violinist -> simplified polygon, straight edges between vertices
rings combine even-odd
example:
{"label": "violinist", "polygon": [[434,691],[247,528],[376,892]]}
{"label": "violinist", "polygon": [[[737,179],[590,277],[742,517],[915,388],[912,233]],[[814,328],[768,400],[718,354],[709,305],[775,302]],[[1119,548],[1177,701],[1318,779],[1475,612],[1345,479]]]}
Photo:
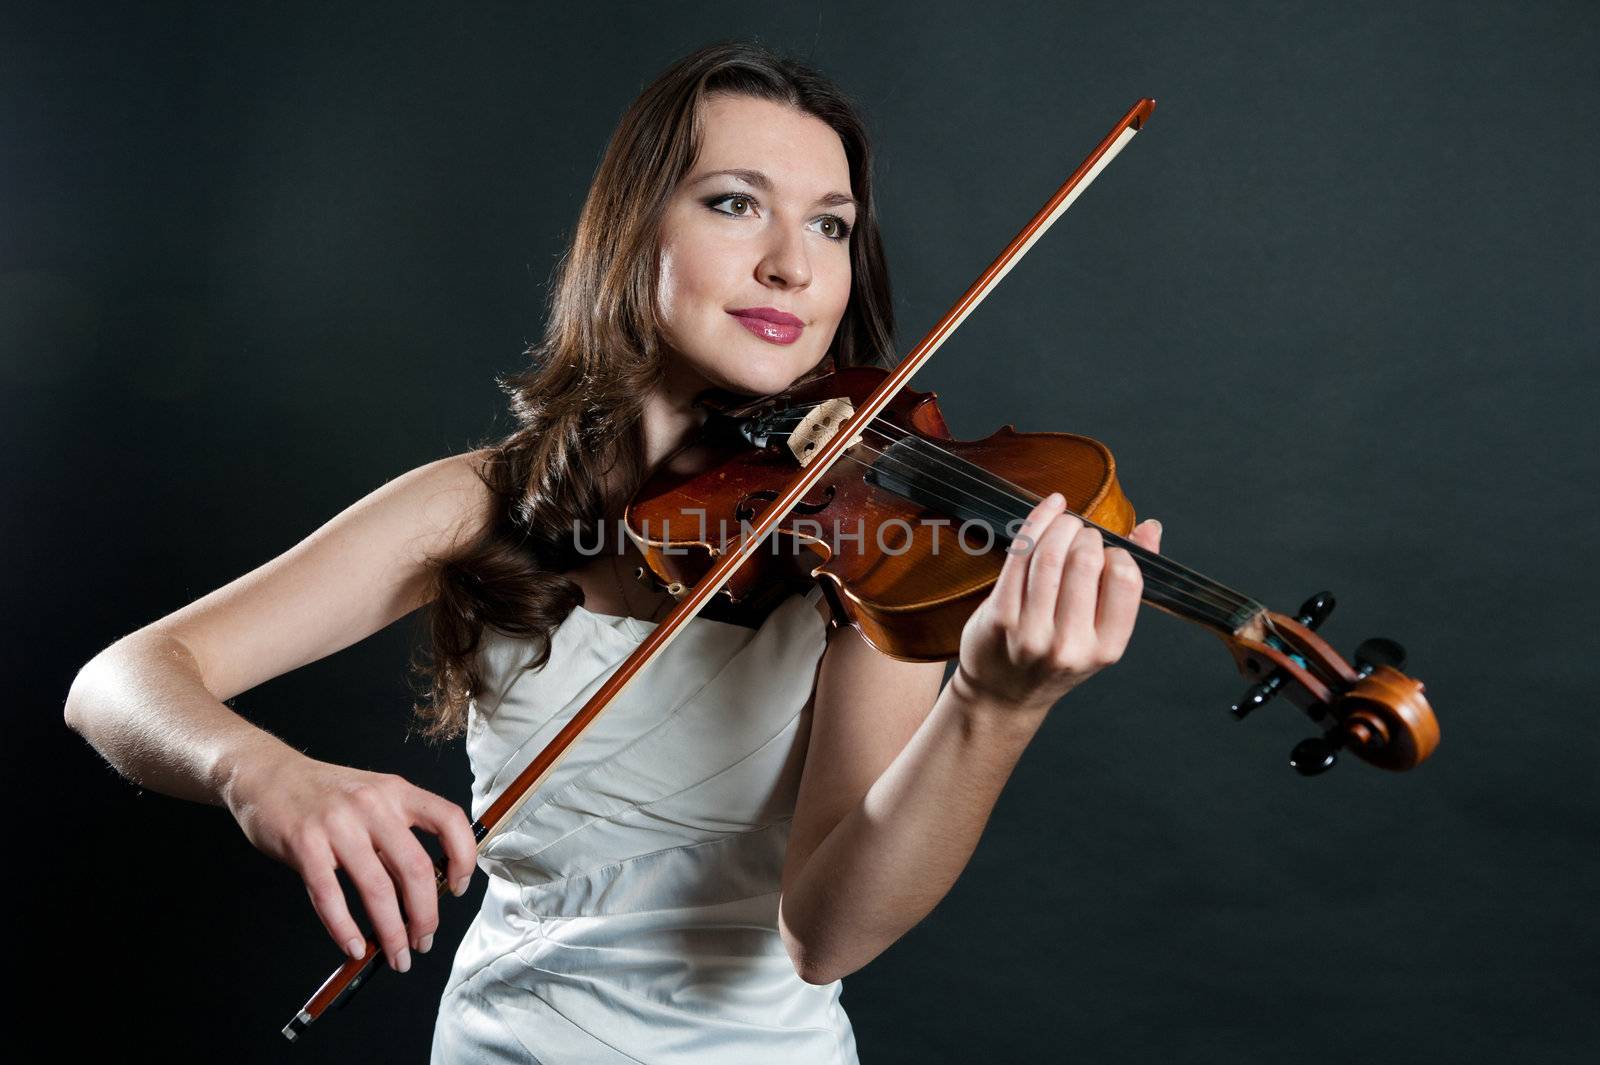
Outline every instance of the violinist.
{"label": "violinist", "polygon": [[[434,945],[438,914],[432,863],[411,828],[437,836],[457,896],[480,866],[489,876],[482,906],[457,950],[434,1030],[432,1061],[854,1062],[852,1025],[840,1005],[841,978],[867,964],[938,905],[970,858],[1002,786],[1055,702],[1124,653],[1142,597],[1141,568],[1048,495],[1031,510],[988,596],[966,624],[950,681],[943,662],[901,662],[874,649],[850,625],[832,625],[820,590],[789,597],[755,626],[696,617],[480,856],[463,806],[396,776],[316,761],[234,714],[224,702],[262,682],[333,653],[417,610],[427,610],[431,635],[417,727],[435,741],[465,736],[476,816],[661,617],[672,596],[635,579],[642,558],[616,528],[638,484],[702,428],[706,390],[765,397],[828,369],[895,362],[889,280],[875,210],[871,144],[857,108],[820,73],[748,42],[707,46],[667,68],[627,109],[604,152],[556,279],[546,329],[525,370],[501,380],[517,424],[507,436],[397,476],[258,569],[121,639],[83,666],[66,701],[65,719],[130,780],[169,795],[226,806],[252,844],[302,876],[316,915],[341,950],[360,958],[367,942],[334,873],[346,872],[388,966],[401,974]],[[1128,539],[1158,551],[1160,525],[1146,520]]]}

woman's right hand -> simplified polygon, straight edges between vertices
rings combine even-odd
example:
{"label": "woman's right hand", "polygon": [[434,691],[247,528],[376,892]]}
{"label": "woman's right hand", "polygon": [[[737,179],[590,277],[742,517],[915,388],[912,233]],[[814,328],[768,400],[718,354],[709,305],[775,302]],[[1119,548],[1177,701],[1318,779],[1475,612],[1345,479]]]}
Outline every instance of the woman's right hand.
{"label": "woman's right hand", "polygon": [[[408,946],[424,953],[430,949],[438,921],[434,864],[410,828],[415,825],[436,834],[447,857],[447,881],[456,896],[464,894],[476,864],[477,851],[469,820],[461,807],[400,777],[321,762],[292,750],[240,768],[227,791],[227,805],[253,846],[300,872],[317,914],[342,951],[357,959],[365,954],[365,940],[348,907],[334,870],[343,868],[359,892],[363,906],[391,969],[404,973],[411,966]],[[401,917],[400,898],[410,925]]]}

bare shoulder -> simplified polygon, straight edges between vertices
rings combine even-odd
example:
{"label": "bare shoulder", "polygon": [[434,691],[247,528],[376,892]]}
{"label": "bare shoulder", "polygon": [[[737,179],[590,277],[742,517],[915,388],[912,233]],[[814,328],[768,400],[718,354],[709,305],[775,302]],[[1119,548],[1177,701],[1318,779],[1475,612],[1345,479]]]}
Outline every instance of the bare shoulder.
{"label": "bare shoulder", "polygon": [[417,535],[414,545],[418,559],[446,556],[472,541],[490,522],[495,501],[481,474],[490,449],[479,449],[445,457],[412,470],[391,482],[403,496]]}

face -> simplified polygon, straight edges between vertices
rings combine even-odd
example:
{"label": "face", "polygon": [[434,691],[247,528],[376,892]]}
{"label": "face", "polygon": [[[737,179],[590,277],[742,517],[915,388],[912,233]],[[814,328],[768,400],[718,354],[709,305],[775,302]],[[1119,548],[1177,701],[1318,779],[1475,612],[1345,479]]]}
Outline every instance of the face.
{"label": "face", "polygon": [[851,279],[849,232],[856,219],[847,159],[839,136],[824,122],[785,105],[741,96],[715,95],[702,102],[702,146],[696,163],[674,191],[663,221],[657,298],[666,329],[671,375],[691,391],[709,385],[756,396],[777,393],[817,365],[825,354],[848,303]]}

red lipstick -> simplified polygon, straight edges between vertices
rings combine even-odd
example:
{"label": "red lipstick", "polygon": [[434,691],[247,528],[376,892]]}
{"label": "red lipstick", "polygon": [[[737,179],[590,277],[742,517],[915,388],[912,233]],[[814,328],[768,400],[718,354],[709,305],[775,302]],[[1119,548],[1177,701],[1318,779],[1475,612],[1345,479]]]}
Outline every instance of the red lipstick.
{"label": "red lipstick", "polygon": [[770,342],[781,344],[791,344],[799,338],[804,328],[804,322],[796,316],[768,307],[757,307],[732,310],[728,312],[743,326],[757,336]]}

